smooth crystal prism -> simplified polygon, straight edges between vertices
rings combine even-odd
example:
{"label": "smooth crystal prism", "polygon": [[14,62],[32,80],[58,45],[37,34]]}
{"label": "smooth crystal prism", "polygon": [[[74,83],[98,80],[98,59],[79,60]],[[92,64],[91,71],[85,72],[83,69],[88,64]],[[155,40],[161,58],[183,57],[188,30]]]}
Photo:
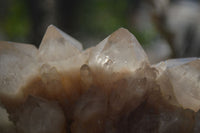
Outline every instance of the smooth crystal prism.
{"label": "smooth crystal prism", "polygon": [[96,46],[83,50],[80,43],[53,25],[50,25],[47,30],[38,49],[31,45],[7,42],[0,42],[0,103],[0,133],[99,133],[196,133],[200,133],[200,127],[200,58],[170,59],[151,66],[146,54],[135,37],[127,30],[122,27],[107,37]]}

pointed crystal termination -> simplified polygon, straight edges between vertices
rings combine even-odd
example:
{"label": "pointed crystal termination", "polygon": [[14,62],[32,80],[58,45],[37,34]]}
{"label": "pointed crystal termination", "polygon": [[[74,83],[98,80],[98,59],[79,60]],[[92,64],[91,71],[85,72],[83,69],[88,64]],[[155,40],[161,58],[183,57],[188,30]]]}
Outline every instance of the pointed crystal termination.
{"label": "pointed crystal termination", "polygon": [[[22,97],[23,97],[21,88],[28,83],[28,79],[33,76],[37,75],[37,72],[35,72],[36,62],[37,50],[33,45],[23,44],[8,42],[0,42],[0,101],[1,99],[3,103],[7,98],[7,100],[16,99]],[[6,101],[9,102],[11,101]]]}
{"label": "pointed crystal termination", "polygon": [[[152,87],[148,86],[149,82],[148,74],[152,75],[151,74],[151,69],[149,66],[148,59],[145,53],[140,45],[136,39],[128,30],[121,28],[109,36],[97,45],[91,52],[89,59],[88,64],[81,67],[81,78],[85,86],[90,86],[86,92],[82,94],[80,102],[78,99],[75,108],[72,126],[72,132],[77,133],[81,131],[89,133],[96,132],[107,132],[107,130],[112,130],[115,128],[113,124],[117,121],[122,117],[127,115],[141,104],[145,98],[148,89]],[[83,79],[87,78],[88,80]],[[110,123],[110,125],[106,124]]]}
{"label": "pointed crystal termination", "polygon": [[64,113],[59,105],[55,102],[51,102],[44,99],[34,97],[30,96],[23,105],[22,105],[12,114],[11,115],[11,119],[16,122],[17,131],[21,132],[22,133],[65,133],[66,127],[66,123]]}
{"label": "pointed crystal termination", "polygon": [[47,29],[47,30],[43,38],[39,48],[39,59],[43,60],[44,61],[54,61],[66,59],[75,55],[79,54],[82,49],[82,44],[70,36],[59,29],[52,25],[50,25]]}
{"label": "pointed crystal termination", "polygon": [[61,78],[55,67],[52,67],[47,64],[45,64],[40,68],[40,72],[42,81],[43,82],[46,89],[45,88],[45,93],[49,96],[51,97],[55,95],[61,95],[61,93],[63,90],[61,79]]}
{"label": "pointed crystal termination", "polygon": [[129,31],[123,28],[120,28],[105,39],[96,46],[92,52],[89,61],[89,65],[91,66],[95,66],[102,67],[105,69],[111,69],[116,72],[129,70],[130,71],[134,71],[139,68],[140,68],[143,63],[148,63],[148,59],[147,56],[137,40]]}

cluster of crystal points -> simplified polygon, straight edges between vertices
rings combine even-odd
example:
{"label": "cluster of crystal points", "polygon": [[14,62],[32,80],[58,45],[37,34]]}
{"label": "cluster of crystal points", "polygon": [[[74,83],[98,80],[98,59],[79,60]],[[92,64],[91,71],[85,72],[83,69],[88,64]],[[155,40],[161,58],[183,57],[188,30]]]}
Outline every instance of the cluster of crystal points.
{"label": "cluster of crystal points", "polygon": [[151,66],[144,51],[136,39],[128,30],[121,28],[106,38],[96,46],[83,50],[80,43],[54,26],[50,25],[38,49],[32,45],[8,42],[0,42],[0,133],[200,133],[200,58],[175,59],[162,62]]}

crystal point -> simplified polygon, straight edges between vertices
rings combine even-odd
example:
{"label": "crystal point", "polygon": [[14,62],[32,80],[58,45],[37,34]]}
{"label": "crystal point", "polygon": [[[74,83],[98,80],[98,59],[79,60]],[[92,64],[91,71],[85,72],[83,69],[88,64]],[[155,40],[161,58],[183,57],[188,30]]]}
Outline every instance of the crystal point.
{"label": "crystal point", "polygon": [[106,69],[113,69],[113,71],[129,70],[133,71],[137,69],[144,63],[148,63],[148,59],[144,51],[135,37],[127,30],[123,28],[120,28],[106,38],[95,47],[91,53],[89,64],[91,66],[98,66],[103,67]]}
{"label": "crystal point", "polygon": [[75,55],[79,54],[82,49],[82,44],[73,38],[56,27],[52,25],[50,25],[47,29],[47,30],[43,38],[39,48],[39,58],[45,61],[53,61],[66,59]]}

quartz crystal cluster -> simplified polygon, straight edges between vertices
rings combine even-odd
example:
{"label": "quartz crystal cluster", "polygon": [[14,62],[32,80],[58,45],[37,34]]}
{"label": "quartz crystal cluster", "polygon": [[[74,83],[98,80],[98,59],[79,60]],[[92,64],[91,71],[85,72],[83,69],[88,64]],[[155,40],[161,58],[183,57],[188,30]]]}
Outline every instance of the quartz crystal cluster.
{"label": "quartz crystal cluster", "polygon": [[0,42],[0,133],[200,133],[200,58],[173,59],[161,62],[152,66],[149,62],[148,58],[137,40],[128,30],[121,28],[110,35],[96,46],[83,50],[81,43],[52,25],[50,25],[47,30],[38,49],[32,45],[9,42]]}

